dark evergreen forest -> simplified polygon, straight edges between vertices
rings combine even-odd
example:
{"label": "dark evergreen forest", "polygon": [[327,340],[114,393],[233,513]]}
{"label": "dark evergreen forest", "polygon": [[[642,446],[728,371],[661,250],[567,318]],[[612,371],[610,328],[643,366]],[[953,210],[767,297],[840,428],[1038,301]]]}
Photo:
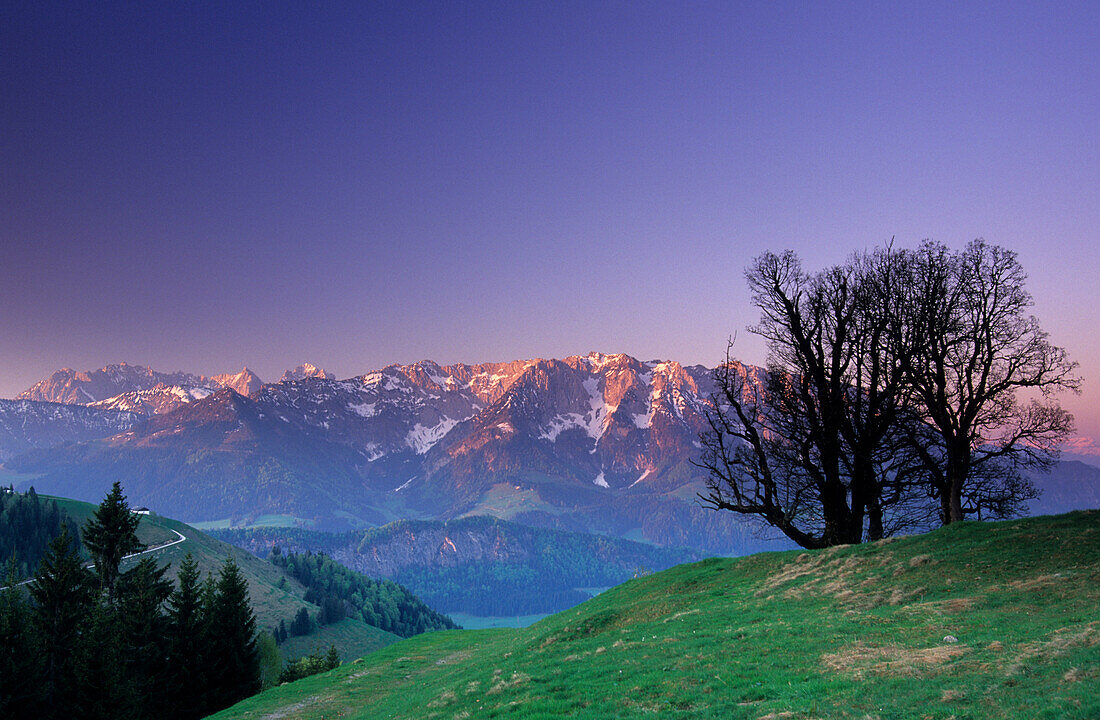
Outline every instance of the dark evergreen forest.
{"label": "dark evergreen forest", "polygon": [[121,557],[142,549],[136,535],[138,517],[132,513],[117,483],[82,529],[85,546],[94,564],[89,568],[79,554],[71,528],[29,493],[11,504],[6,497],[4,508],[22,507],[14,517],[29,518],[38,506],[42,525],[23,529],[36,538],[59,526],[59,532],[46,547],[31,582],[17,584],[17,561],[9,562],[8,580],[0,593],[0,718],[167,720],[193,720],[226,707],[260,690],[260,667],[255,623],[244,578],[234,560],[228,559],[217,576],[200,577],[197,565],[189,556],[180,566],[177,586],[164,576],[167,570],[150,557],[141,558],[132,569],[120,572]]}
{"label": "dark evergreen forest", "polygon": [[15,576],[20,580],[29,577],[47,551],[51,541],[62,533],[63,525],[67,524],[74,551],[80,554],[81,546],[75,523],[58,506],[54,501],[40,498],[32,486],[25,494],[15,493],[10,486],[0,490],[0,560],[14,563]]}

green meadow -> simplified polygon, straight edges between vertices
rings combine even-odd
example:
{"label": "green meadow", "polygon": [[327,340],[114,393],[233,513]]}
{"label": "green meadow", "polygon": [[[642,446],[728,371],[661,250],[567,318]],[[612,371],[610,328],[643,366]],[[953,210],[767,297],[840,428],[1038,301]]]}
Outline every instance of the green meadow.
{"label": "green meadow", "polygon": [[995,523],[961,522],[928,534],[812,552],[765,553],[739,559],[710,559],[630,581],[573,608],[523,628],[433,632],[395,643],[327,673],[268,690],[216,715],[220,718],[364,718],[750,718],[754,720],[833,718],[878,719],[1046,718],[1092,720],[1100,717],[1100,510]]}

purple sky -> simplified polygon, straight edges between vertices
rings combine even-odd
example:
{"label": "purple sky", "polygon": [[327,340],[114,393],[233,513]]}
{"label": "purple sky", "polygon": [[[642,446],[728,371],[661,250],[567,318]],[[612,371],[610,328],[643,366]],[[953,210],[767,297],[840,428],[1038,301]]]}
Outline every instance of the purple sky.
{"label": "purple sky", "polygon": [[209,3],[72,3],[4,3],[0,19],[0,396],[9,397],[63,365],[85,370],[120,361],[212,374],[250,366],[267,380],[307,359],[346,377],[387,364],[425,359],[474,362],[602,351],[715,365],[735,330],[744,360],[762,362],[762,346],[743,329],[755,319],[741,273],[751,258],[765,250],[796,249],[813,269],[894,237],[905,246],[929,237],[958,247],[978,235],[1019,252],[1044,326],[1083,365],[1084,394],[1066,400],[1085,434],[1100,437],[1100,351],[1096,283],[1100,262],[1100,42],[1100,3],[591,3]]}

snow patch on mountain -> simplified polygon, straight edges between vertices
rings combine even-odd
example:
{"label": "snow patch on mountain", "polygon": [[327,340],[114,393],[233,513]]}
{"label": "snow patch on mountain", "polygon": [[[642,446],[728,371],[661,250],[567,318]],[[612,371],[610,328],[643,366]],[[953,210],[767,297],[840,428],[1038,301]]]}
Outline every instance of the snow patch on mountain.
{"label": "snow patch on mountain", "polygon": [[312,378],[320,378],[328,380],[332,380],[336,377],[331,373],[308,362],[298,366],[292,370],[285,371],[279,382],[286,382],[299,381]]}
{"label": "snow patch on mountain", "polygon": [[593,481],[595,485],[606,488],[611,488],[605,478],[605,474],[603,470],[601,470],[597,477]]}
{"label": "snow patch on mountain", "polygon": [[406,436],[405,443],[419,455],[423,455],[461,421],[447,417],[445,417],[437,424],[428,428],[417,422]]}
{"label": "snow patch on mountain", "polygon": [[583,415],[576,413],[568,413],[559,415],[551,419],[548,425],[541,430],[539,437],[550,441],[555,443],[561,432],[572,429],[588,429],[588,423]]}
{"label": "snow patch on mountain", "polygon": [[390,377],[386,377],[385,382],[382,388],[385,391],[391,392],[397,390],[408,395],[413,392],[412,388],[408,386],[397,378]]}
{"label": "snow patch on mountain", "polygon": [[170,386],[158,385],[148,389],[126,392],[110,398],[86,404],[90,407],[130,412],[148,415],[158,414],[171,411],[184,404],[203,399],[213,393],[212,389],[202,386]]}
{"label": "snow patch on mountain", "polygon": [[586,416],[586,431],[589,436],[598,442],[606,429],[609,412],[602,393],[599,389],[599,382],[597,378],[588,378],[581,383],[589,396],[589,403],[590,409]]}
{"label": "snow patch on mountain", "polygon": [[350,410],[360,416],[366,418],[372,418],[380,412],[376,409],[377,403],[349,403],[347,407]]}
{"label": "snow patch on mountain", "polygon": [[609,366],[622,366],[630,360],[625,354],[606,354],[598,352],[591,352],[583,359],[593,372],[602,372]]}

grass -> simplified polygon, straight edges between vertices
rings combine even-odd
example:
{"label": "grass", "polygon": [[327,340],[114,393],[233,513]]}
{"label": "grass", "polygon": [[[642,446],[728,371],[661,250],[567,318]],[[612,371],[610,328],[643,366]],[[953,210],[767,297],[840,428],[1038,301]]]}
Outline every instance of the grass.
{"label": "grass", "polygon": [[398,636],[350,618],[345,618],[338,622],[324,627],[322,631],[307,636],[291,637],[279,647],[286,658],[298,658],[312,653],[324,656],[330,645],[335,644],[339,651],[342,660],[348,661],[382,648],[399,640]]}
{"label": "grass", "polygon": [[223,518],[225,519],[202,521],[191,521],[189,524],[193,527],[199,530],[213,530],[228,529],[234,526],[232,518]]}
{"label": "grass", "polygon": [[745,558],[707,560],[627,582],[583,604],[522,629],[471,630],[431,633],[397,643],[328,673],[269,690],[219,714],[217,718],[625,718],[878,719],[1047,718],[1095,720],[1100,713],[1100,513],[1093,511],[999,523],[961,523],[921,536],[813,552],[765,553]]}
{"label": "grass", "polygon": [[[151,516],[141,516],[136,534],[141,542],[150,547],[170,542],[177,539],[176,535]],[[68,514],[81,528],[92,515],[97,506],[92,504],[60,497],[47,495],[39,495],[40,498],[55,501],[61,510]]]}
{"label": "grass", "polygon": [[[260,629],[269,629],[281,620],[290,623],[298,609],[304,607],[311,615],[317,611],[317,607],[302,600],[306,588],[279,568],[245,551],[196,531],[183,523],[165,518],[154,518],[168,528],[180,530],[189,540],[164,550],[158,559],[171,565],[168,575],[175,577],[179,563],[189,552],[196,559],[204,576],[208,573],[217,573],[227,557],[232,556],[241,568],[248,585],[250,600]],[[358,619],[347,619],[343,622],[322,627],[310,635],[289,640],[281,649],[286,658],[295,658],[307,654],[317,645],[327,650],[330,644],[336,644],[344,657],[353,657],[370,652],[399,639],[397,636],[370,626]]]}
{"label": "grass", "polygon": [[453,621],[463,628],[468,629],[511,628],[527,627],[549,615],[547,614],[540,614],[509,616],[477,616],[464,613],[452,613],[447,614]]}
{"label": "grass", "polygon": [[509,483],[497,483],[484,493],[473,507],[465,512],[463,516],[487,515],[506,520],[510,520],[520,513],[532,511],[538,511],[558,515],[562,513],[561,508],[552,505],[544,501],[534,488],[521,489]]}

